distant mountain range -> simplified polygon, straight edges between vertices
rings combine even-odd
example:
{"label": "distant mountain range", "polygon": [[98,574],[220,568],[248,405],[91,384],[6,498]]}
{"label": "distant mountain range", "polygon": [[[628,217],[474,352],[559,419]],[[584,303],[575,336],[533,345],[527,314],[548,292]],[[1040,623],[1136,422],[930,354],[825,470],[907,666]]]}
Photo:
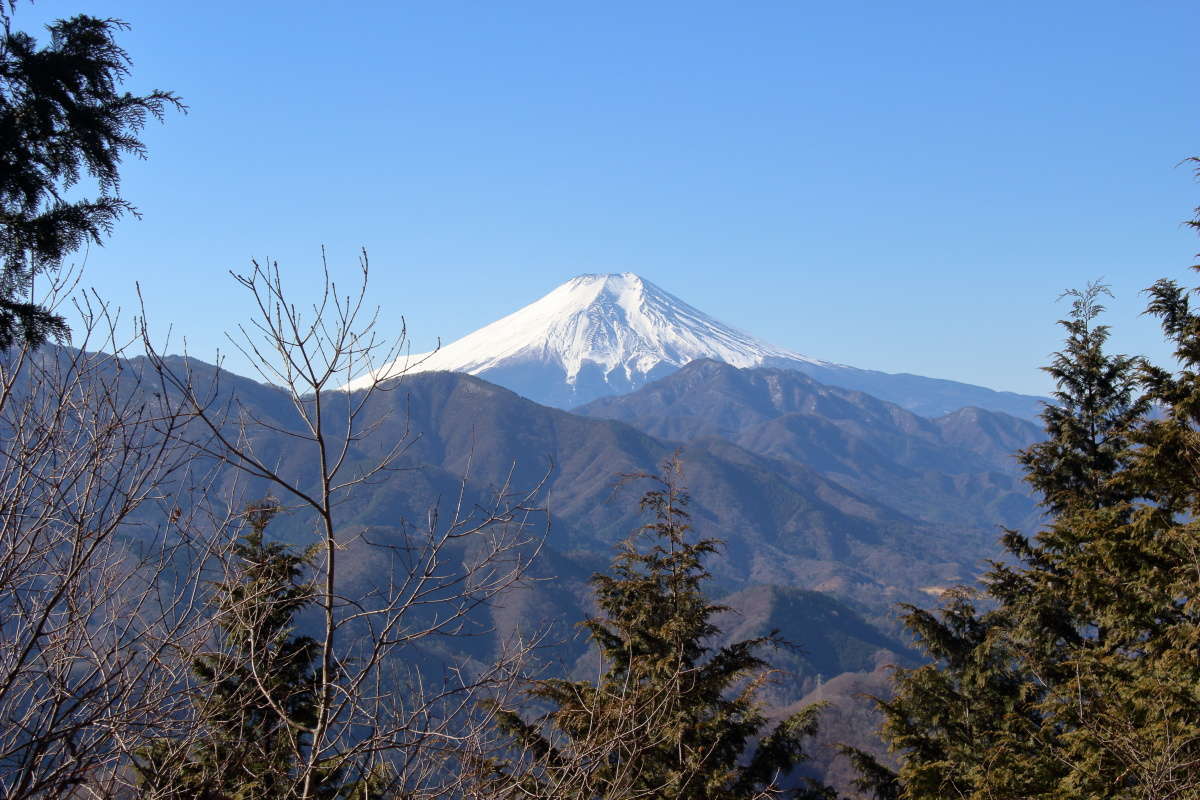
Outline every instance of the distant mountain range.
{"label": "distant mountain range", "polygon": [[[770,689],[770,703],[780,709],[807,695],[839,709],[812,768],[845,784],[834,746],[840,740],[874,748],[875,710],[856,693],[887,691],[886,665],[914,663],[895,616],[897,603],[932,604],[952,585],[975,582],[998,550],[1001,527],[1033,531],[1041,517],[1013,454],[1043,437],[1033,418],[1042,399],[927,378],[867,371],[791,353],[731,329],[630,273],[578,277],[527,307],[431,354],[384,366],[385,390],[365,397],[352,385],[323,394],[327,420],[346,420],[350,404],[367,403],[359,412],[371,429],[346,452],[347,463],[370,464],[405,441],[402,462],[357,487],[337,513],[347,546],[339,558],[342,595],[368,598],[393,579],[390,562],[361,545],[365,540],[403,552],[424,519],[451,517],[453,507],[484,508],[502,486],[543,488],[544,535],[527,581],[467,620],[471,633],[422,644],[411,656],[420,669],[487,664],[515,633],[542,633],[551,645],[539,654],[553,673],[595,674],[595,665],[574,624],[595,611],[588,578],[609,566],[617,544],[643,523],[636,501],[645,487],[620,477],[655,472],[676,452],[682,461],[694,536],[722,539],[720,554],[710,560],[712,596],[731,608],[719,623],[727,640],[779,633],[798,647],[771,656],[784,671]],[[168,366],[190,376],[215,409],[232,409],[252,426],[227,431],[232,438],[248,437],[261,459],[306,492],[317,489],[315,460],[295,444],[303,423],[285,392],[190,359],[170,357]],[[234,507],[269,495],[273,487],[217,461],[198,465],[215,477],[206,494]],[[272,523],[271,534],[299,546],[311,543],[312,520],[299,513],[282,515]],[[97,367],[137,375],[149,363],[114,359]],[[446,570],[473,557],[466,546],[444,552]],[[150,380],[126,390],[173,393],[171,384]],[[66,351],[48,347],[38,357],[53,358]]]}
{"label": "distant mountain range", "polygon": [[[354,503],[345,506],[345,524],[372,528],[375,538],[399,535],[405,520],[421,520],[430,506],[456,498],[461,477],[467,474],[467,503],[480,502],[507,480],[517,487],[534,485],[545,476],[550,528],[546,549],[564,572],[584,577],[607,563],[615,544],[637,526],[636,488],[613,491],[621,474],[653,471],[680,446],[688,484],[694,497],[693,520],[698,535],[725,539],[724,554],[711,567],[725,592],[765,585],[832,593],[878,622],[889,618],[896,602],[924,600],[957,581],[973,581],[985,559],[995,554],[999,526],[1029,527],[1038,517],[1010,452],[1038,438],[1036,425],[999,413],[974,408],[931,420],[860,392],[826,386],[792,370],[735,367],[702,360],[626,396],[604,399],[573,413],[543,406],[473,376],[442,372],[410,374],[390,391],[374,395],[364,413],[376,426],[370,436],[356,443],[350,458],[371,461],[411,431],[420,433],[406,450],[404,469],[359,488]],[[257,445],[284,473],[305,476],[313,469],[285,432],[298,421],[279,390],[192,362],[193,376],[219,375],[223,396],[237,397],[242,411],[273,426],[255,433]],[[336,393],[326,397],[328,403],[355,402],[358,395]],[[243,482],[239,488],[250,497],[267,488]],[[298,542],[307,526],[296,520],[291,535]]]}
{"label": "distant mountain range", "polygon": [[622,421],[656,437],[683,442],[726,440],[758,455],[804,464],[847,489],[881,502],[924,522],[974,527],[984,522],[1019,528],[1035,525],[1040,515],[1020,479],[1014,452],[1041,438],[1041,429],[1026,420],[977,408],[965,408],[931,420],[862,392],[825,385],[791,369],[737,369],[713,360],[698,361],[631,394],[600,399],[575,410],[579,415]]}
{"label": "distant mountain range", "polygon": [[[776,630],[801,648],[771,657],[785,672],[771,689],[771,703],[781,708],[803,696],[832,701],[855,729],[840,739],[870,744],[873,711],[855,692],[886,690],[886,664],[913,662],[894,615],[899,602],[931,604],[951,585],[973,582],[997,551],[1001,526],[1033,530],[1040,516],[1012,454],[1043,436],[1037,425],[1001,412],[967,407],[932,419],[861,391],[825,384],[793,368],[736,365],[700,358],[623,395],[603,397],[570,412],[541,405],[500,386],[461,372],[416,372],[373,394],[361,414],[373,427],[348,452],[350,462],[370,463],[402,441],[409,442],[399,467],[355,488],[352,500],[338,507],[350,543],[358,532],[371,541],[403,550],[407,535],[434,510],[446,517],[464,489],[463,507],[484,506],[499,486],[532,487],[544,479],[545,539],[528,581],[472,619],[473,636],[448,638],[413,657],[435,669],[448,662],[487,662],[516,631],[546,631],[553,647],[541,653],[549,669],[584,674],[594,666],[573,624],[595,612],[587,578],[610,565],[615,545],[641,524],[636,501],[644,487],[619,482],[622,475],[655,471],[672,453],[681,452],[695,535],[723,539],[722,551],[708,565],[714,575],[710,592],[733,610],[720,621],[727,638],[743,638]],[[243,432],[275,470],[307,489],[316,485],[313,459],[294,445],[301,420],[283,391],[190,359],[170,358],[169,365],[214,388],[210,403],[261,423]],[[339,557],[346,596],[367,596],[392,577],[387,566],[352,544]],[[265,496],[272,488],[225,467],[208,494],[237,504]],[[272,523],[272,534],[299,545],[311,541],[311,519],[287,513]],[[361,402],[364,395],[339,391],[324,394],[329,419],[346,418],[340,405]],[[136,359],[106,366],[136,374],[147,362]],[[815,769],[835,769],[832,739]],[[152,379],[146,391],[173,391]]]}
{"label": "distant mountain range", "polygon": [[[722,552],[710,560],[712,596],[733,609],[719,621],[728,640],[777,631],[798,648],[776,651],[770,658],[783,671],[770,689],[769,702],[780,709],[803,697],[830,702],[833,709],[810,769],[844,787],[850,779],[834,745],[845,741],[883,753],[874,737],[878,716],[861,692],[887,693],[887,665],[915,663],[895,618],[899,602],[931,605],[952,585],[974,582],[997,551],[1001,526],[1032,530],[1040,516],[1012,453],[1042,437],[1036,424],[1001,413],[972,407],[931,419],[859,391],[826,385],[790,368],[741,368],[701,359],[625,395],[602,398],[571,413],[537,404],[501,387],[463,373],[425,372],[406,376],[388,392],[374,394],[366,414],[379,426],[355,447],[354,457],[369,461],[411,430],[417,433],[401,470],[360,489],[342,520],[377,542],[403,542],[404,521],[421,519],[430,505],[449,505],[462,475],[468,474],[466,503],[481,502],[508,479],[517,487],[533,485],[546,474],[547,536],[529,582],[492,606],[472,637],[448,641],[428,657],[431,664],[465,658],[487,660],[512,634],[548,630],[545,666],[550,672],[594,675],[596,666],[573,624],[595,612],[587,577],[608,567],[616,544],[639,525],[636,500],[644,486],[618,486],[620,475],[655,470],[672,452],[681,451],[695,535],[723,539]],[[226,389],[243,397],[246,410],[286,429],[286,409],[265,386],[225,378]],[[264,432],[261,444],[292,475],[311,467],[290,455],[286,434]],[[357,573],[350,593],[368,593],[385,578],[374,561],[344,554]],[[303,543],[307,527],[302,520],[282,520],[277,531]],[[327,400],[353,402],[361,395],[337,393]]]}
{"label": "distant mountain range", "polygon": [[[570,280],[529,305],[432,352],[408,356],[382,367],[376,375],[390,376],[418,372],[447,371],[476,375],[544,405],[570,409],[604,396],[631,392],[698,359],[711,359],[737,367],[775,367],[797,370],[830,385],[864,391],[924,416],[939,416],[971,405],[1033,420],[1041,410],[1043,398],[998,391],[953,381],[860,369],[815,358],[774,346],[726,325],[633,273],[582,275]],[[351,390],[365,384],[367,377],[348,385]]]}

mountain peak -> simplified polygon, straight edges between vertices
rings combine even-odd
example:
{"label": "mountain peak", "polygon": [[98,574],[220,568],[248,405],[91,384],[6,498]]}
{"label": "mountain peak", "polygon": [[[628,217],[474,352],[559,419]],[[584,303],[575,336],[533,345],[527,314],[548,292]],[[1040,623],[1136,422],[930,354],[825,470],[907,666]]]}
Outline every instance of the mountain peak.
{"label": "mountain peak", "polygon": [[[720,322],[633,272],[584,274],[572,278],[530,304],[432,352],[406,356],[377,370],[374,377],[391,378],[410,372],[445,371],[467,373],[498,384],[539,403],[564,408],[576,407],[604,396],[627,393],[701,358],[740,368],[773,367],[800,371],[817,381],[865,392],[931,418],[971,404],[1034,420],[1041,411],[1043,399],[1001,392],[956,382],[903,374],[894,375],[823,361],[780,348]],[[366,386],[373,376],[363,376],[342,387],[351,391]]]}
{"label": "mountain peak", "polygon": [[[633,272],[584,274],[570,279],[533,303],[433,352],[404,359],[405,364],[419,364],[415,371],[445,370],[483,375],[537,400],[555,405],[575,405],[606,394],[628,391],[701,357],[743,367],[758,365],[769,359],[823,363],[774,346],[721,323]],[[403,364],[395,363],[380,370],[385,375],[400,374]],[[550,380],[556,387],[530,388]],[[353,389],[363,384],[362,378],[347,387]]]}
{"label": "mountain peak", "polygon": [[632,272],[623,272],[621,273],[587,273],[579,275],[563,284],[565,286],[577,284],[581,285],[602,284],[606,286],[640,286],[645,282],[640,276]]}

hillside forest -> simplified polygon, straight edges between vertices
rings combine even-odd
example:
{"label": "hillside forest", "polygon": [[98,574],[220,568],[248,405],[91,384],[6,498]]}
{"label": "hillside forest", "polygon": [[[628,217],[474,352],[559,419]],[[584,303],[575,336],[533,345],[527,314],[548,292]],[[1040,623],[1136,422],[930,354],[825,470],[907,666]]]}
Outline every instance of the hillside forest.
{"label": "hillside forest", "polygon": [[[1147,310],[1174,351],[1171,364],[1110,351],[1103,282],[1067,291],[1061,348],[1044,368],[1057,388],[1037,423],[973,407],[934,417],[791,370],[696,361],[637,390],[567,411],[541,406],[489,382],[458,373],[382,374],[407,348],[378,330],[366,252],[348,272],[325,263],[323,286],[297,294],[279,264],[254,262],[231,279],[256,313],[230,338],[258,372],[252,379],[168,350],[140,316],[130,329],[99,291],[82,291],[76,256],[138,210],[120,193],[122,159],[146,157],[142,127],[188,110],[175,93],[122,91],[133,64],[119,42],[125,23],[82,15],[53,23],[44,42],[17,28],[18,2],[0,0],[0,783],[0,799],[113,798],[236,800],[688,800],[1001,798],[1183,800],[1200,797],[1200,320],[1195,289],[1165,278],[1147,288]],[[1200,234],[1200,209],[1185,223]]]}

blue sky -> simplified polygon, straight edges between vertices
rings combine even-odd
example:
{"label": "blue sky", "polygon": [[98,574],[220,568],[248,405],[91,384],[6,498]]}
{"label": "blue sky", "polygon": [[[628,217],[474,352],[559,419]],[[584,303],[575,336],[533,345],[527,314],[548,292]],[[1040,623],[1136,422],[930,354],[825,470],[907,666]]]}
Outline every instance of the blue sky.
{"label": "blue sky", "polygon": [[87,254],[86,281],[129,310],[139,280],[155,330],[186,337],[192,354],[212,360],[224,335],[252,312],[250,302],[227,275],[255,258],[277,260],[301,300],[316,283],[323,244],[336,274],[351,278],[360,246],[372,258],[371,298],[383,308],[383,332],[398,332],[403,314],[417,348],[467,333],[584,272],[635,271],[726,323],[802,353],[863,367],[943,377],[1038,394],[1050,388],[1037,368],[1059,344],[1057,294],[1103,276],[1117,295],[1108,317],[1118,349],[1166,356],[1139,292],[1161,276],[1199,283],[1186,268],[1200,244],[1180,223],[1200,201],[1200,187],[1180,160],[1200,152],[1196,43],[1200,3],[918,3],[456,3],[211,2],[191,5],[117,0],[40,0],[19,6],[14,25],[30,30],[48,18],[81,12],[124,18],[134,27],[122,39],[135,61],[129,89],[170,88],[192,108],[146,130],[150,160],[127,165],[123,189],[145,218],[123,221],[106,245]]}

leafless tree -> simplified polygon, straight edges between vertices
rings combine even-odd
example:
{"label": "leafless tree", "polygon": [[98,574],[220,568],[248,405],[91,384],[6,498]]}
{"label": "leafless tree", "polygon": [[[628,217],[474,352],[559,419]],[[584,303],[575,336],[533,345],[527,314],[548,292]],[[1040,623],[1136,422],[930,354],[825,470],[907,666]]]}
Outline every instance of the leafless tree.
{"label": "leafless tree", "polygon": [[[296,770],[286,796],[307,799],[319,796],[322,770],[336,762],[352,775],[385,777],[391,793],[404,797],[441,796],[452,778],[442,758],[470,739],[478,693],[497,687],[514,672],[508,664],[446,665],[438,676],[418,668],[418,655],[440,637],[460,635],[471,614],[519,581],[541,538],[536,485],[517,492],[503,484],[486,505],[471,501],[467,475],[448,514],[432,509],[424,520],[377,535],[355,523],[350,499],[374,485],[400,478],[410,433],[380,447],[376,438],[393,404],[379,401],[397,386],[398,369],[376,370],[396,362],[405,341],[383,342],[374,333],[378,314],[365,306],[368,264],[364,252],[353,292],[341,295],[327,268],[316,302],[300,307],[288,297],[278,265],[254,263],[248,274],[233,276],[255,303],[255,319],[230,339],[291,410],[286,415],[267,417],[222,385],[220,376],[185,359],[169,358],[145,335],[147,356],[166,396],[179,399],[191,416],[177,437],[199,457],[241,475],[256,492],[274,495],[284,512],[311,523],[316,619],[313,628],[319,656],[314,722],[292,733]],[[371,585],[349,584],[347,566],[372,564]],[[289,443],[286,461],[267,444],[281,437]],[[342,388],[364,374],[358,392]],[[366,459],[368,441],[381,455]]]}
{"label": "leafless tree", "polygon": [[0,798],[88,796],[109,792],[123,751],[160,720],[171,718],[178,683],[164,664],[176,663],[202,621],[193,568],[207,559],[205,540],[194,535],[196,518],[178,508],[188,481],[179,482],[192,455],[171,435],[185,418],[164,398],[145,392],[147,375],[123,360],[127,342],[119,341],[117,319],[96,295],[76,294],[76,272],[57,274],[40,301],[54,312],[70,301],[76,305],[75,347],[16,347],[0,355]]}

